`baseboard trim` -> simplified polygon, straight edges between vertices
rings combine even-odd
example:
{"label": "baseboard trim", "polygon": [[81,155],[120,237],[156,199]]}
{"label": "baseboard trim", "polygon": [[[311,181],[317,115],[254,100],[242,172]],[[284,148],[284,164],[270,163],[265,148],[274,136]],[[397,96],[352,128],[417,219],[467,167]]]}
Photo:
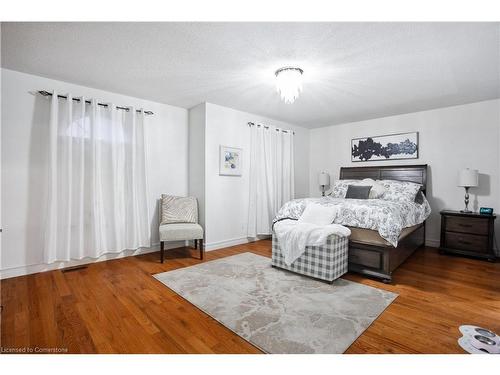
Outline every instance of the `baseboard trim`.
{"label": "baseboard trim", "polygon": [[222,248],[239,245],[256,241],[267,238],[271,237],[269,236],[259,236],[257,237],[243,237],[232,239],[207,243],[205,246],[205,251],[210,251]]}
{"label": "baseboard trim", "polygon": [[[0,270],[0,280],[21,276],[71,267],[75,267],[83,265],[132,256],[150,253],[159,251],[159,243],[154,243],[150,248],[142,248],[135,250],[126,250],[119,253],[111,253],[105,254],[98,258],[85,258],[80,260],[76,260],[56,262],[49,264],[34,264],[25,266],[15,267]],[[166,249],[171,249],[185,246],[183,241],[174,242],[166,243]]]}
{"label": "baseboard trim", "polygon": [[[66,262],[57,262],[49,264],[35,264],[24,266],[16,267],[0,270],[0,280],[36,273],[50,271],[70,267],[72,267],[104,261],[149,253],[159,251],[159,243],[155,243],[149,248],[143,248],[136,250],[126,250],[119,253],[113,253],[105,254],[96,259],[88,258]],[[206,251],[210,251],[257,241],[271,236],[259,236],[257,237],[244,237],[208,243],[204,246]],[[177,242],[167,242],[165,249],[171,249],[186,246],[185,242],[181,241]],[[439,248],[440,241],[435,239],[426,239],[426,246]]]}
{"label": "baseboard trim", "polygon": [[440,240],[434,239],[426,239],[425,244],[425,245],[430,247],[434,247],[438,248],[440,245]]}

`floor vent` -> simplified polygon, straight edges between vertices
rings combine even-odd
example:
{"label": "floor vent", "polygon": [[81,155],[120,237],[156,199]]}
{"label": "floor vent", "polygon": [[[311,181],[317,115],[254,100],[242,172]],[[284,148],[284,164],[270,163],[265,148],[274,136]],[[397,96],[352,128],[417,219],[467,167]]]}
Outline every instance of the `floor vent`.
{"label": "floor vent", "polygon": [[68,267],[61,270],[61,272],[65,273],[70,272],[82,270],[87,268],[87,266],[83,265],[80,266]]}

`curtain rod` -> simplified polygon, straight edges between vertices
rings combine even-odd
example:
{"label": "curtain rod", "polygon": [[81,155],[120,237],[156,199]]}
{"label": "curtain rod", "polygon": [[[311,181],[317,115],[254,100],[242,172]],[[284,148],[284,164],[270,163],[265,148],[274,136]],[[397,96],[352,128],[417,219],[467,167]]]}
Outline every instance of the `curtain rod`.
{"label": "curtain rod", "polygon": [[[253,123],[254,122],[247,122],[248,126],[252,126],[263,127],[266,129],[269,129],[269,126],[262,125]],[[280,131],[285,133],[289,133],[289,131],[280,129],[276,129],[276,131]],[[295,135],[295,132],[293,131],[290,132],[294,135]]]}
{"label": "curtain rod", "polygon": [[[53,94],[49,92],[44,90],[41,90],[37,92],[45,97],[50,96],[54,95]],[[147,115],[151,115],[155,114],[152,111],[136,110],[137,114],[138,113],[142,112]],[[125,107],[118,106],[115,108],[122,110],[129,111],[129,108]],[[97,103],[97,105],[105,107],[108,107],[108,104],[104,103]],[[59,99],[60,98],[63,99],[67,99],[67,96],[61,95],[57,95]],[[72,98],[72,100],[80,102],[81,98]],[[86,100],[85,103],[90,104],[91,104],[91,100]]]}

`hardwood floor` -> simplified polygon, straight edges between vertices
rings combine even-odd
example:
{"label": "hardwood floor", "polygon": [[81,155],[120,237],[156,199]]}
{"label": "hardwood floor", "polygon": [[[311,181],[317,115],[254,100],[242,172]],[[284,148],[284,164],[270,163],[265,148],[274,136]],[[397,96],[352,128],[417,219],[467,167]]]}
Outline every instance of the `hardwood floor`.
{"label": "hardwood floor", "polygon": [[[150,275],[199,263],[197,250],[179,249],[174,251],[168,250],[165,264],[159,263],[159,253],[148,254],[91,264],[87,268],[68,272],[54,271],[3,280],[0,285],[3,309],[1,316],[1,345],[3,349],[25,347],[41,351],[58,348],[71,353],[259,353],[260,351],[170,290]],[[500,333],[500,265],[472,259],[439,255],[436,249],[426,248],[418,251],[394,273],[393,284],[389,285],[354,274],[343,276],[347,279],[398,293],[399,297],[385,311],[348,349],[346,353],[463,353],[457,344],[458,326],[462,324],[475,324]],[[271,257],[271,241],[264,240],[206,253],[204,262],[248,251]]]}

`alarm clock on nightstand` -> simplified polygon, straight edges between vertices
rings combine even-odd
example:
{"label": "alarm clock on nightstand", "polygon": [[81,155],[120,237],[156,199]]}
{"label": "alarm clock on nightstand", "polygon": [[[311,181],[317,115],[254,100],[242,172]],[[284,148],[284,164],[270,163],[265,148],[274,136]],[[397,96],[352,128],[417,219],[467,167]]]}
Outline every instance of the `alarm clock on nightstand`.
{"label": "alarm clock on nightstand", "polygon": [[493,208],[485,207],[481,207],[479,213],[482,215],[492,215],[493,213]]}

